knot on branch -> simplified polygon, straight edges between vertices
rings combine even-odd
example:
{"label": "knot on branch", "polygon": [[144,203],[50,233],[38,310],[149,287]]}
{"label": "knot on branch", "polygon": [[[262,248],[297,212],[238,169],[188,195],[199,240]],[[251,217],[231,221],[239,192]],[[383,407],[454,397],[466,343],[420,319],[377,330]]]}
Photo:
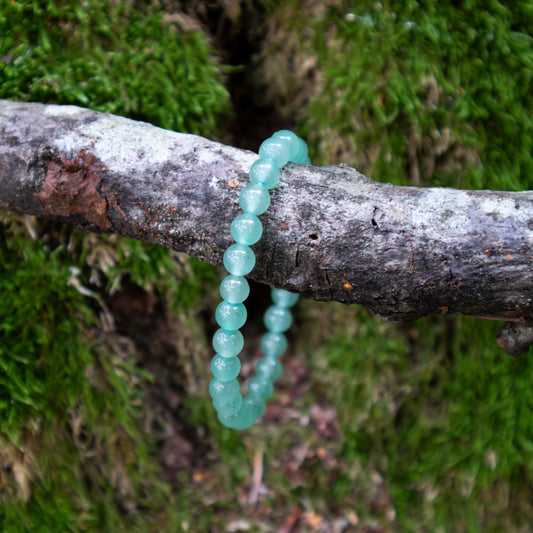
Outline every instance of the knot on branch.
{"label": "knot on branch", "polygon": [[514,357],[527,353],[533,343],[533,327],[514,322],[507,322],[497,333],[498,345],[504,349],[506,353]]}

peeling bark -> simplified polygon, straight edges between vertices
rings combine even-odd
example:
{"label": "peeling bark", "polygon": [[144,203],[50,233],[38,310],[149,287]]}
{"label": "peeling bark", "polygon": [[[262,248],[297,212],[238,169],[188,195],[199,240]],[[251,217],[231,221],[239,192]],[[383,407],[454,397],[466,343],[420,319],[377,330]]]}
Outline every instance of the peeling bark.
{"label": "peeling bark", "polygon": [[[299,292],[316,299],[362,304],[385,319],[403,323],[428,314],[458,313],[502,320],[522,326],[520,350],[524,351],[533,341],[527,333],[533,324],[533,192],[466,191],[442,188],[400,187],[373,181],[346,165],[321,167],[287,165],[283,170],[281,184],[273,190],[271,206],[263,218],[264,238],[254,247],[258,263],[251,276],[255,280]],[[75,107],[0,101],[0,208],[52,218],[86,231],[113,233],[163,245],[220,266],[224,250],[230,245],[229,224],[239,212],[238,193],[248,183],[247,172],[258,155],[195,136],[168,131],[143,123]],[[510,328],[504,339],[514,335]]]}

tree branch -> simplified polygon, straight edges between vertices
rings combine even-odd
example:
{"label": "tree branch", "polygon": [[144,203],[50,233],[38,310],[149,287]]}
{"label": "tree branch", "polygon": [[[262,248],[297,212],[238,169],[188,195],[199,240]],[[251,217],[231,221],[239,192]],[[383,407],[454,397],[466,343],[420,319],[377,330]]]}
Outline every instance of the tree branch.
{"label": "tree branch", "polygon": [[[258,263],[251,276],[255,280],[299,292],[316,299],[362,304],[385,319],[403,323],[428,314],[458,313],[502,320],[517,324],[523,339],[529,339],[533,319],[533,192],[468,191],[440,188],[399,187],[370,180],[349,166],[305,167],[289,165],[283,170],[281,184],[272,191],[271,207],[262,218],[265,230],[262,240],[254,247]],[[224,250],[231,244],[229,224],[239,212],[238,193],[248,183],[247,172],[258,155],[195,136],[168,131],[144,123],[74,107],[0,101],[0,208],[52,218],[86,231],[109,232],[159,244],[220,266]]]}

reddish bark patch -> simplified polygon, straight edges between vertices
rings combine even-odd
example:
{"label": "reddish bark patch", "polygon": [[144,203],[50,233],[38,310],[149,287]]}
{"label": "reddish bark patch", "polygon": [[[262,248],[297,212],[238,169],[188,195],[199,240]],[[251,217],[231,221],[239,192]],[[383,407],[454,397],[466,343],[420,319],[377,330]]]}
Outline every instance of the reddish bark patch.
{"label": "reddish bark patch", "polygon": [[81,218],[92,228],[96,227],[102,231],[109,230],[112,225],[107,216],[108,203],[105,196],[100,192],[102,187],[102,173],[106,168],[100,160],[92,154],[83,149],[78,152],[75,159],[56,158],[47,162],[47,173],[41,190],[38,195],[41,200],[46,206],[47,212],[55,216],[64,217]]}

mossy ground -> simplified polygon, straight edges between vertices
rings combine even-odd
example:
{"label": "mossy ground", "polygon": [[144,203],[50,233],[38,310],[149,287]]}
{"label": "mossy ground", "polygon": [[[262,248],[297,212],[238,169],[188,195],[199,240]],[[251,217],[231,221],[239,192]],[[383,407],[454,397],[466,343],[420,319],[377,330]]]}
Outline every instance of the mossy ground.
{"label": "mossy ground", "polygon": [[[0,523],[4,532],[95,531],[270,531],[379,532],[386,531],[471,532],[528,531],[532,528],[533,395],[530,358],[510,359],[495,345],[495,325],[464,317],[427,318],[405,328],[383,324],[358,307],[301,302],[291,350],[284,360],[286,370],[261,425],[239,434],[218,426],[207,392],[210,336],[217,297],[215,269],[167,250],[111,236],[84,235],[42,220],[4,213],[0,250],[0,339]],[[216,135],[255,149],[266,123],[296,128],[309,139],[315,162],[347,162],[377,179],[401,183],[518,189],[531,188],[533,24],[530,3],[466,2],[461,8],[428,2],[359,2],[302,0],[253,2],[144,3],[99,1],[77,2],[0,0],[0,97],[82,105],[212,137]],[[243,375],[251,374],[260,326],[260,312],[250,318],[246,333],[251,342],[243,358]],[[258,286],[257,308],[264,306]]]}

